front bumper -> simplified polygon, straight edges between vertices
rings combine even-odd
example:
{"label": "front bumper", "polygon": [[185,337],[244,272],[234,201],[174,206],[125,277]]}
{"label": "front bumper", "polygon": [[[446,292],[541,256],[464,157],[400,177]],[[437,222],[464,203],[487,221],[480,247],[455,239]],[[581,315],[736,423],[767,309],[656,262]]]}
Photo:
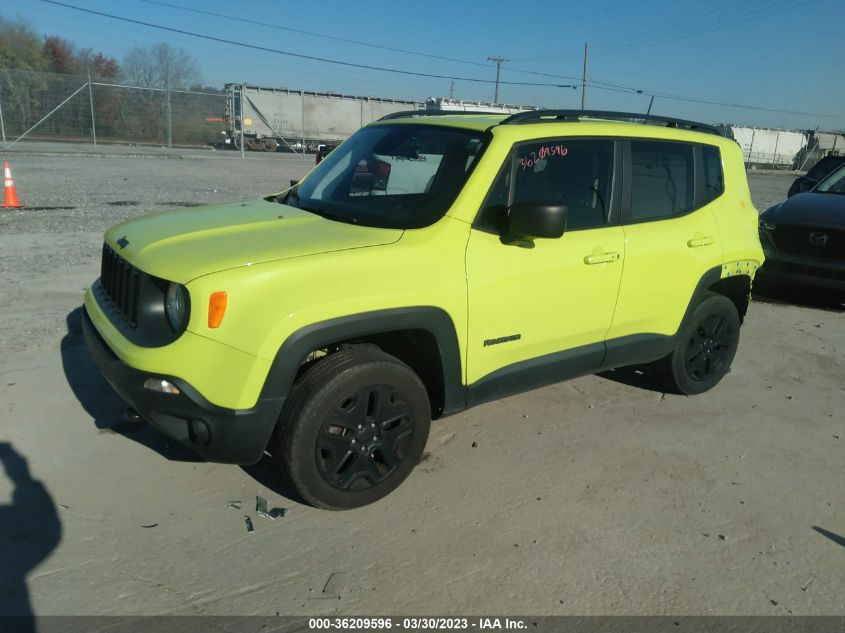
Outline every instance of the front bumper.
{"label": "front bumper", "polygon": [[[284,398],[260,398],[253,408],[243,410],[229,409],[212,404],[188,383],[176,377],[142,371],[129,366],[115,355],[97,331],[86,309],[83,309],[82,328],[89,353],[106,379],[120,396],[147,422],[161,432],[209,461],[252,465],[261,459],[278,419]],[[144,382],[149,378],[166,380],[178,387],[180,391],[178,395],[162,393],[144,388]]]}
{"label": "front bumper", "polygon": [[845,292],[845,263],[834,260],[822,260],[803,257],[796,257],[774,250],[765,249],[766,262],[756,273],[762,281],[777,282],[811,286],[836,291]]}

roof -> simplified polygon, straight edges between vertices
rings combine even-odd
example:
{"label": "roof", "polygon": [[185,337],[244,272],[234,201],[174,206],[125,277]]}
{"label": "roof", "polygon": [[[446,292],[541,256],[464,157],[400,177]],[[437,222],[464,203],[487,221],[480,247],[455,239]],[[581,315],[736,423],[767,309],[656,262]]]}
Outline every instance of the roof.
{"label": "roof", "polygon": [[620,133],[619,125],[627,128],[625,134],[635,136],[654,136],[662,138],[677,138],[690,134],[694,137],[707,136],[712,143],[714,137],[725,138],[719,129],[707,124],[661,116],[619,112],[566,110],[539,110],[510,115],[497,113],[458,112],[414,110],[389,114],[379,119],[378,123],[431,124],[481,131],[497,128],[501,131],[509,128],[514,136],[524,136],[524,132],[519,132],[515,129],[527,126],[546,126],[550,124],[577,124],[578,134],[612,135]]}

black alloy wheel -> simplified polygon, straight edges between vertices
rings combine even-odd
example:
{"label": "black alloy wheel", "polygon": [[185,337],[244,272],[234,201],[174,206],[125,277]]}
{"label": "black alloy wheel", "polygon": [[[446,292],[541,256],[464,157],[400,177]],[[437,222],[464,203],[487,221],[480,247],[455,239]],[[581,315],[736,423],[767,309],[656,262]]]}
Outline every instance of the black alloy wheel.
{"label": "black alloy wheel", "polygon": [[707,292],[677,333],[675,348],[671,353],[654,364],[657,376],[670,392],[691,395],[704,392],[712,388],[728,373],[738,347],[740,326],[740,321],[736,306],[730,299],[723,295]]}
{"label": "black alloy wheel", "polygon": [[687,373],[693,380],[702,381],[709,380],[723,373],[726,367],[730,364],[733,350],[733,341],[736,336],[726,315],[718,312],[706,317],[693,331],[687,342],[685,357],[685,365]]}
{"label": "black alloy wheel", "polygon": [[316,460],[321,474],[327,483],[341,490],[359,490],[372,487],[388,478],[407,456],[414,432],[413,412],[396,389],[386,385],[365,387],[342,398],[322,426],[316,448]]}
{"label": "black alloy wheel", "polygon": [[415,372],[402,362],[373,345],[363,344],[343,348],[316,361],[306,367],[291,389],[269,448],[277,465],[303,499],[316,507],[335,510],[356,508],[379,500],[399,486],[419,462],[427,441],[431,422],[431,407],[425,386]]}

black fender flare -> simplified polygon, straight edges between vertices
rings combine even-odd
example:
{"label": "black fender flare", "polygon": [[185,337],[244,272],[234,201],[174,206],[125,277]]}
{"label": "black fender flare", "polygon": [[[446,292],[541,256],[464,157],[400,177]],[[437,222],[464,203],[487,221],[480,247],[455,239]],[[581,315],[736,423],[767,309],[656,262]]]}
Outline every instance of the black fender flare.
{"label": "black fender flare", "polygon": [[301,366],[311,352],[321,348],[371,335],[412,330],[422,330],[431,334],[435,340],[442,365],[444,393],[444,414],[465,408],[466,399],[462,376],[462,368],[460,351],[455,324],[447,312],[441,308],[430,306],[415,306],[380,310],[335,318],[306,326],[289,335],[276,353],[261,393],[260,399],[271,399],[286,398]]}

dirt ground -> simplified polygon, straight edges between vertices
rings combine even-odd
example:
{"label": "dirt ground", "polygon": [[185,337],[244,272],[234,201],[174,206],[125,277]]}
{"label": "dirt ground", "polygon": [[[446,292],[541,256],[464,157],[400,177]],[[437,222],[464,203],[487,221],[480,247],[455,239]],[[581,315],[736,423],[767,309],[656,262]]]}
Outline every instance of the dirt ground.
{"label": "dirt ground", "polygon": [[[284,154],[240,156],[232,152],[76,148],[32,143],[6,153],[26,210],[0,212],[0,614],[505,614],[845,614],[845,415],[845,317],[843,304],[811,293],[761,297],[751,305],[732,372],[713,392],[690,398],[655,392],[646,376],[627,370],[592,376],[491,403],[435,423],[423,462],[405,484],[377,505],[345,513],[321,512],[290,499],[268,462],[245,468],[201,462],[148,427],[122,422],[123,406],[89,360],[80,334],[79,309],[84,288],[97,277],[102,231],[123,218],[175,206],[252,197],[277,190],[306,171],[312,161]],[[756,206],[761,210],[784,197],[793,175],[752,173],[749,178]],[[255,515],[256,494],[291,511],[275,522]],[[247,533],[243,515],[250,516],[256,531]]]}

